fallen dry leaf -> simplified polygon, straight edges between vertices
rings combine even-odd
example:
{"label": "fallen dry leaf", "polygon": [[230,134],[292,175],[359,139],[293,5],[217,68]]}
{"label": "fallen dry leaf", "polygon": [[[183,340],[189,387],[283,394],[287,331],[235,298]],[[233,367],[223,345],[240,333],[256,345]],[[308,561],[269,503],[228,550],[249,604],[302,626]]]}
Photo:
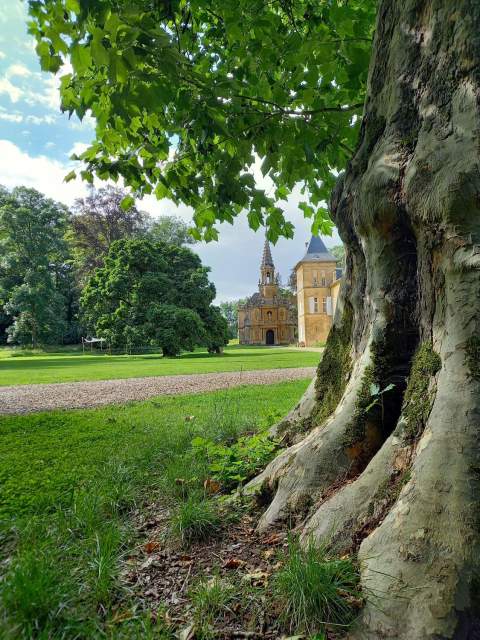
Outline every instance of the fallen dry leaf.
{"label": "fallen dry leaf", "polygon": [[243,560],[236,558],[229,558],[224,562],[223,567],[229,569],[235,569],[246,564]]}
{"label": "fallen dry leaf", "polygon": [[273,545],[279,544],[283,542],[284,536],[281,534],[277,533],[273,533],[264,540],[265,545],[266,544]]}
{"label": "fallen dry leaf", "polygon": [[204,487],[205,491],[209,494],[215,494],[220,492],[221,488],[221,486],[219,482],[210,478],[207,478],[204,482]]}
{"label": "fallen dry leaf", "polygon": [[195,632],[195,623],[191,623],[179,632],[179,640],[190,640],[194,638]]}
{"label": "fallen dry leaf", "polygon": [[144,551],[148,554],[152,553],[159,550],[160,548],[160,543],[156,541],[148,541],[144,546]]}
{"label": "fallen dry leaf", "polygon": [[252,583],[255,586],[264,586],[268,582],[269,574],[263,571],[257,571],[249,574],[245,574],[242,578],[243,581]]}

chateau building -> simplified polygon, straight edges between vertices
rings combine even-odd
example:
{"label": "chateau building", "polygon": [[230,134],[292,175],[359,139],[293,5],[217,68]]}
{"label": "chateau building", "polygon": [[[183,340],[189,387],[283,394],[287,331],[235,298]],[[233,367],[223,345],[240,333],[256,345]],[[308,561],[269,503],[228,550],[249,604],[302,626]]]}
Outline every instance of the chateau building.
{"label": "chateau building", "polygon": [[332,324],[339,292],[342,270],[337,268],[337,262],[335,257],[329,253],[321,238],[312,236],[305,255],[295,266],[297,288],[298,320],[298,342],[300,346],[311,346],[325,342]]}
{"label": "chateau building", "polygon": [[279,288],[279,279],[276,274],[268,240],[266,238],[260,270],[259,291],[251,296],[244,305],[239,305],[238,316],[239,344],[252,345],[266,345],[289,344],[295,342],[296,316],[294,306],[291,300],[280,295]]}

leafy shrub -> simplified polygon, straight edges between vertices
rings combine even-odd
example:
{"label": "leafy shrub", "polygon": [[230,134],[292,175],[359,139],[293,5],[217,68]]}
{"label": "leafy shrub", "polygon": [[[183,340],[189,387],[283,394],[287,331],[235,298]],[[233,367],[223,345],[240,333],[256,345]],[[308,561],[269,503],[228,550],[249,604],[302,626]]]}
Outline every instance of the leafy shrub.
{"label": "leafy shrub", "polygon": [[304,630],[309,633],[324,631],[329,624],[348,627],[355,620],[356,610],[361,600],[358,568],[351,558],[336,559],[327,557],[325,548],[315,546],[311,543],[303,550],[296,541],[290,541],[287,556],[283,567],[276,576],[276,591],[283,605],[282,614],[284,621],[289,623],[291,629]]}
{"label": "leafy shrub", "polygon": [[255,473],[269,462],[278,447],[278,443],[271,439],[267,432],[254,435],[244,436],[230,446],[225,446],[201,437],[193,438],[192,443],[194,455],[204,457],[208,460],[208,468],[211,478],[220,483],[223,489],[230,490],[243,483],[255,475]]}

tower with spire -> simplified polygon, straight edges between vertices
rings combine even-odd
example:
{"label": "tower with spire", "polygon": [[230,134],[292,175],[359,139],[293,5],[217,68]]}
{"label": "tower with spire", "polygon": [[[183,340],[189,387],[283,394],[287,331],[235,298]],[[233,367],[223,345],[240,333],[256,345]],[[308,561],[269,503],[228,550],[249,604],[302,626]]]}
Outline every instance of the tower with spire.
{"label": "tower with spire", "polygon": [[278,287],[274,264],[268,239],[265,237],[262,259],[260,269],[259,293],[266,299],[274,299],[278,294]]}
{"label": "tower with spire", "polygon": [[265,238],[260,268],[260,277],[258,285],[258,292],[253,294],[243,305],[239,305],[238,314],[239,340],[240,344],[261,345],[268,345],[289,344],[295,342],[296,328],[296,317],[294,296],[281,295],[279,289],[279,278],[276,272],[269,242],[267,238]]}

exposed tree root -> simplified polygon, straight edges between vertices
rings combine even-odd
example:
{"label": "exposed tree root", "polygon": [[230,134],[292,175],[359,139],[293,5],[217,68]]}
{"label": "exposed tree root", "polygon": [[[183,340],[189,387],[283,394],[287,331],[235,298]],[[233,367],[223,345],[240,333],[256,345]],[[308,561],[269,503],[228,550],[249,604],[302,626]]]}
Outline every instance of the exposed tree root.
{"label": "exposed tree root", "polygon": [[273,460],[267,467],[264,472],[247,485],[247,492],[259,491],[264,497],[274,496],[267,509],[258,524],[261,531],[298,510],[304,510],[326,489],[340,477],[348,474],[354,461],[353,457],[349,455],[345,446],[345,438],[354,415],[363,374],[370,362],[370,353],[367,349],[364,355],[358,362],[343,398],[334,414],[322,425],[313,429],[301,442],[288,448]]}

